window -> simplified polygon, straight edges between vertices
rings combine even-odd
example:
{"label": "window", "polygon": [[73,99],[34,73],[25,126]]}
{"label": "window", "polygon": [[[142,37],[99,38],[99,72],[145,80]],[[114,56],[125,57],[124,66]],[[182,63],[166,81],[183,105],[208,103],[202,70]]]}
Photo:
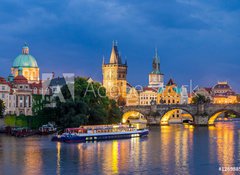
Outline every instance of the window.
{"label": "window", "polygon": [[5,98],[5,94],[3,92],[2,96],[3,100]]}
{"label": "window", "polygon": [[2,86],[2,90],[5,90],[5,86]]}

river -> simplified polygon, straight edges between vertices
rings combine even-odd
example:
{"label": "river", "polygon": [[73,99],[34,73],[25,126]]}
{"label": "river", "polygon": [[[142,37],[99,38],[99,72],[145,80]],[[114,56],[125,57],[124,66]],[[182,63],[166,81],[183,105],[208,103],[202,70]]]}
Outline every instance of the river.
{"label": "river", "polygon": [[232,123],[217,123],[215,127],[192,127],[180,125],[174,125],[158,127],[150,127],[150,132],[148,138],[137,138],[121,140],[107,141],[90,143],[70,144],[50,142],[51,136],[38,136],[23,138],[18,138],[2,135],[0,135],[0,175],[36,175],[45,174],[49,175],[94,174],[147,174],[151,175],[156,174],[164,174],[168,175],[179,174],[185,175],[190,174],[240,174],[240,171],[236,172],[225,172],[219,171],[219,167],[240,167],[240,122]]}

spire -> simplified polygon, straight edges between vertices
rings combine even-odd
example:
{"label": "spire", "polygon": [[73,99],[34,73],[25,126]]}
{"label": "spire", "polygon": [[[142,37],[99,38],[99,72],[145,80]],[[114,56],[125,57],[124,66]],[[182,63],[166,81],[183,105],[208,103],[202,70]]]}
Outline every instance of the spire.
{"label": "spire", "polygon": [[110,64],[122,64],[120,55],[119,54],[117,46],[117,42],[115,41],[113,41],[112,52],[111,53],[110,60]]}
{"label": "spire", "polygon": [[167,84],[167,86],[176,85],[173,80],[171,77]]}
{"label": "spire", "polygon": [[160,60],[158,56],[158,52],[156,47],[155,49],[155,56],[154,56],[152,65],[153,69],[152,73],[159,74],[160,74]]}
{"label": "spire", "polygon": [[103,55],[102,65],[106,64],[105,63],[105,59]]}
{"label": "spire", "polygon": [[158,51],[156,47],[155,50],[155,58],[158,58]]}

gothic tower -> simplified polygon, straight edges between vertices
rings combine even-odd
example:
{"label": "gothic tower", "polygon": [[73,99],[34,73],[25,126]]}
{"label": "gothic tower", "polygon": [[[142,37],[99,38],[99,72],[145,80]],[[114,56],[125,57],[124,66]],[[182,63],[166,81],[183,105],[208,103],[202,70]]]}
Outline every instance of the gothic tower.
{"label": "gothic tower", "polygon": [[125,103],[126,96],[127,84],[126,78],[127,74],[127,62],[126,62],[123,64],[120,56],[118,51],[117,44],[116,42],[113,42],[112,50],[109,63],[105,63],[103,59],[102,67],[103,81],[103,85],[106,89],[106,93],[109,98],[113,99],[118,100],[122,99]]}
{"label": "gothic tower", "polygon": [[153,68],[151,73],[149,75],[149,87],[163,87],[163,83],[164,79],[163,81],[164,74],[161,73],[160,68],[160,60],[158,56],[157,49],[155,51],[155,55],[153,59],[152,68]]}

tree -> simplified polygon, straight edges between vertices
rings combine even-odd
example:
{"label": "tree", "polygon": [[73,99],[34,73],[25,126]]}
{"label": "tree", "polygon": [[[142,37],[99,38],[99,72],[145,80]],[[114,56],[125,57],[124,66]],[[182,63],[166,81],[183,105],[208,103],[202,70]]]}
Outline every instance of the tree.
{"label": "tree", "polygon": [[3,101],[3,100],[0,99],[0,117],[3,117],[5,110],[5,105]]}
{"label": "tree", "polygon": [[120,123],[122,115],[118,105],[114,100],[110,100],[106,95],[106,90],[100,83],[94,82],[88,82],[86,78],[76,77],[74,85],[74,99],[72,98],[67,86],[63,86],[61,90],[63,95],[67,102],[61,102],[57,99],[57,105],[56,109],[58,112],[58,119],[56,120],[59,125],[65,128],[68,127],[77,127],[81,125],[90,124],[105,124]]}
{"label": "tree", "polygon": [[209,98],[203,95],[199,94],[197,94],[197,95],[193,97],[192,102],[194,104],[203,104],[210,103],[211,102]]}

